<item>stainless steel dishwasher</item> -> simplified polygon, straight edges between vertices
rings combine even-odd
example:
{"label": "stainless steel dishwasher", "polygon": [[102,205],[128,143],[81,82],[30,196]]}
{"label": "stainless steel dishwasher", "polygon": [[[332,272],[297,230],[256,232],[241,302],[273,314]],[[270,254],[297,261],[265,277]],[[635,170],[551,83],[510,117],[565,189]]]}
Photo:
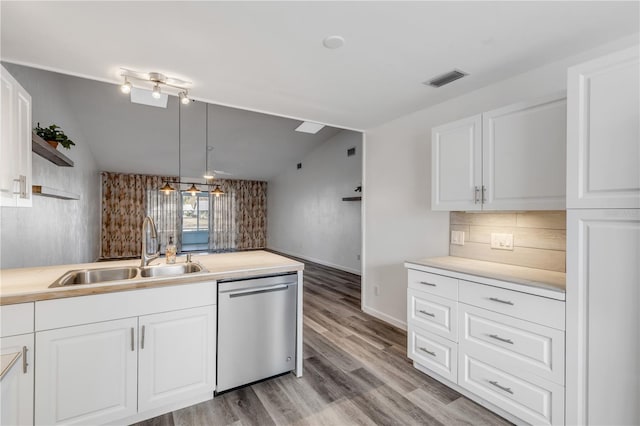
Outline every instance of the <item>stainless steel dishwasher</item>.
{"label": "stainless steel dishwasher", "polygon": [[216,393],[294,370],[296,363],[297,274],[290,274],[239,280],[223,280],[218,282],[217,386]]}

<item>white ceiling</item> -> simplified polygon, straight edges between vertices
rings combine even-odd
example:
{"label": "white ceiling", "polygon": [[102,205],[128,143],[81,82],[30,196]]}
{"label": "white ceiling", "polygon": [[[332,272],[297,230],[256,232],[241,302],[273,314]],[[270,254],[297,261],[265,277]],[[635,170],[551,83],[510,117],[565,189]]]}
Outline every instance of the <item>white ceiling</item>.
{"label": "white ceiling", "polygon": [[[530,69],[639,31],[639,3],[606,1],[530,2],[91,2],[1,2],[1,59],[8,61],[114,83],[120,67],[143,71],[157,71],[193,82],[193,97],[214,103],[322,122],[344,128],[365,129]],[[422,81],[455,68],[468,72],[470,76],[438,90],[423,85]],[[321,42],[328,35],[342,35],[347,42],[343,48],[329,51]]]}

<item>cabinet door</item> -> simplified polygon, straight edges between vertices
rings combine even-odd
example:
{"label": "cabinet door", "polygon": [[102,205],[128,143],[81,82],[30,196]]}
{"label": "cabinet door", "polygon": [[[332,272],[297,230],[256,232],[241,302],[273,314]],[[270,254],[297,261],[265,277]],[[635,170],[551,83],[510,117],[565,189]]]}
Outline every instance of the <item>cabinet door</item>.
{"label": "cabinet door", "polygon": [[5,68],[1,66],[1,99],[2,105],[0,143],[0,206],[10,206],[31,207],[31,162],[32,157],[31,150],[31,97],[26,91],[8,72]]}
{"label": "cabinet door", "polygon": [[186,399],[209,392],[213,393],[215,386],[215,306],[205,306],[205,307],[176,311],[140,317],[139,378],[139,410],[143,411]]}
{"label": "cabinet door", "polygon": [[16,198],[13,194],[16,188],[13,180],[17,174],[17,167],[14,160],[15,159],[18,147],[13,141],[15,122],[14,118],[16,113],[15,103],[16,95],[16,89],[15,81],[11,75],[6,71],[4,67],[1,67],[0,81],[1,87],[0,101],[2,109],[0,131],[0,168],[0,205],[5,206],[16,206]]}
{"label": "cabinet door", "polygon": [[563,94],[527,102],[523,102],[488,112],[483,114],[483,173],[484,197],[483,210],[558,210],[565,209],[566,143],[566,100]]}
{"label": "cabinet door", "polygon": [[34,381],[34,368],[33,357],[34,341],[33,333],[10,337],[0,338],[0,353],[4,356],[12,358],[16,353],[20,356],[13,366],[6,372],[1,381],[1,405],[0,409],[2,425],[33,425]]}
{"label": "cabinet door", "polygon": [[117,420],[136,413],[137,389],[137,351],[135,345],[137,330],[137,318],[124,319],[45,331],[36,333],[36,363],[38,367],[36,371],[35,420],[37,424],[101,424]]}
{"label": "cabinet door", "polygon": [[567,208],[640,208],[640,61],[639,46],[570,68],[568,72],[568,119]]}
{"label": "cabinet door", "polygon": [[16,118],[15,137],[18,144],[17,154],[15,159],[18,169],[18,184],[17,207],[32,207],[32,154],[31,105],[31,97],[25,89],[18,85],[16,96]]}
{"label": "cabinet door", "polygon": [[640,258],[640,210],[603,209],[599,210],[569,210],[567,217],[567,340],[566,349],[567,424],[598,425],[640,425],[640,317],[640,268],[637,263]]}
{"label": "cabinet door", "polygon": [[437,127],[432,128],[432,210],[461,210],[468,211],[481,209],[480,193],[482,174],[482,136],[481,129],[482,123],[481,114]]}

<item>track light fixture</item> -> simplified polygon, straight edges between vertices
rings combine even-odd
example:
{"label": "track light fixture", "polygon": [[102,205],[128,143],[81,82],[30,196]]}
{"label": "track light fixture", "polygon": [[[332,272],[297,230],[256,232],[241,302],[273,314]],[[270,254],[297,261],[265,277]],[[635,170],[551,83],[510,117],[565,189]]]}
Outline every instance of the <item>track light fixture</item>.
{"label": "track light fixture", "polygon": [[152,91],[152,97],[156,99],[160,99],[161,95],[161,90],[158,83],[156,83]]}
{"label": "track light fixture", "polygon": [[184,91],[179,93],[179,97],[180,101],[183,105],[188,105],[190,101],[189,97],[188,96],[188,92],[186,91]]}
{"label": "track light fixture", "polygon": [[125,77],[125,81],[124,82],[121,86],[120,88],[121,92],[125,94],[129,94],[131,91],[132,86],[127,77]]}
{"label": "track light fixture", "polygon": [[184,106],[190,104],[189,89],[192,83],[188,81],[183,80],[167,76],[161,73],[155,72],[140,72],[121,68],[120,75],[124,78],[124,82],[120,87],[121,92],[128,95],[133,87],[130,79],[138,80],[153,84],[152,92],[151,94],[153,98],[160,99],[162,95],[162,89],[169,88],[168,93],[178,96],[180,101]]}

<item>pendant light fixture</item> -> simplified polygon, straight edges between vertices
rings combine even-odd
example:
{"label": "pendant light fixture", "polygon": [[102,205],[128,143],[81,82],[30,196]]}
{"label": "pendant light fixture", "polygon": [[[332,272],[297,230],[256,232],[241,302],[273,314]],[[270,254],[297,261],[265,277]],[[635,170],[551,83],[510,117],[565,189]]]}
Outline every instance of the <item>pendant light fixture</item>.
{"label": "pendant light fixture", "polygon": [[210,193],[215,196],[218,197],[221,195],[224,195],[225,193],[220,187],[217,183],[216,185],[212,191]]}
{"label": "pendant light fixture", "polygon": [[188,192],[192,195],[196,195],[198,193],[202,191],[194,184],[196,183],[192,183],[191,187],[188,188],[187,191]]}
{"label": "pendant light fixture", "polygon": [[170,193],[175,192],[175,188],[171,185],[169,181],[166,181],[164,185],[160,188],[160,192],[161,191],[168,195]]}

